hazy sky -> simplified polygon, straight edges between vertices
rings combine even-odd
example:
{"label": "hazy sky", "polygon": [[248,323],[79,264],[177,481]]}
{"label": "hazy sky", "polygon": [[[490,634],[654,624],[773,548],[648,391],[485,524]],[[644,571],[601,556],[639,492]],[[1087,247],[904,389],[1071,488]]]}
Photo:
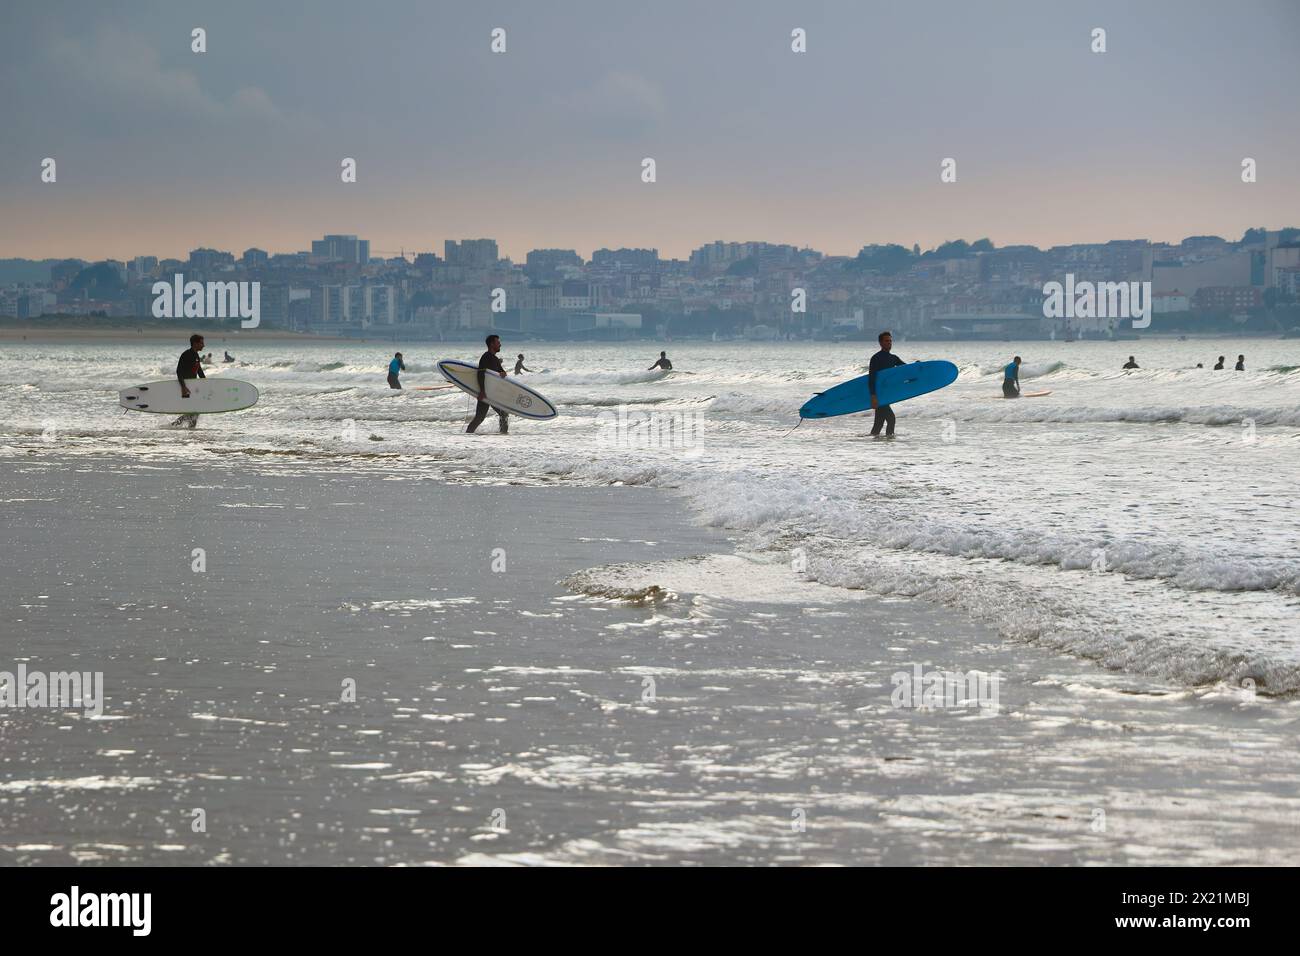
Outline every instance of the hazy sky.
{"label": "hazy sky", "polygon": [[[936,243],[957,237],[1042,245],[1123,238],[1177,239],[1202,232],[1237,238],[1248,226],[1300,225],[1300,0],[1216,0],[835,2],[560,0],[511,3],[410,0],[233,2],[5,0],[0,19],[0,256],[183,256],[195,246],[295,252],[326,232],[358,233],[377,251],[441,250],[444,238],[493,237],[518,261],[533,247],[653,246],[674,257],[712,239],[789,242],[847,255],[869,242]],[[208,53],[191,53],[190,30],[207,28]],[[358,183],[339,181],[344,156],[358,160]],[[940,160],[956,158],[958,182],[940,183]],[[1090,52],[1092,28],[1106,28],[1108,53]],[[1241,159],[1258,161],[1258,183],[1241,183]],[[507,53],[489,52],[493,27],[507,30]],[[56,158],[58,183],[40,183],[40,163]],[[808,53],[789,50],[794,27],[807,29]],[[641,159],[656,159],[658,182],[641,183]]]}

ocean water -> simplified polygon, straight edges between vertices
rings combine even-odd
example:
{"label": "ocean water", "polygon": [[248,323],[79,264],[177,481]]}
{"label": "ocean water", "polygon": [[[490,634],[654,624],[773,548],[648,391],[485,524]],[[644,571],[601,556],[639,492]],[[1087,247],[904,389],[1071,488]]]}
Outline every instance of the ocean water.
{"label": "ocean water", "polygon": [[[962,371],[951,388],[898,405],[898,439],[872,442],[864,416],[798,423],[797,408],[814,392],[863,372],[872,349],[865,343],[505,343],[507,367],[521,348],[537,373],[523,378],[557,404],[562,415],[548,423],[513,420],[509,436],[497,436],[494,415],[476,437],[462,434],[471,401],[457,390],[415,391],[444,383],[434,365],[439,358],[477,359],[475,345],[212,340],[208,350],[231,349],[238,361],[210,369],[257,385],[262,401],[244,413],[205,417],[195,432],[173,430],[165,417],[123,412],[115,402],[120,387],[170,376],[185,336],[173,342],[6,342],[0,352],[0,459],[40,454],[125,456],[141,464],[282,455],[341,470],[364,457],[369,468],[594,484],[645,484],[673,490],[675,506],[700,523],[730,530],[745,553],[788,572],[782,586],[908,597],[949,609],[1015,643],[1040,645],[1126,674],[1194,688],[1252,681],[1267,696],[1300,692],[1300,508],[1300,340],[1147,340],[1135,342],[897,343],[902,359],[949,359]],[[743,571],[683,562],[669,566],[620,565],[569,583],[594,595],[635,595],[655,587],[691,590],[692,575],[710,575],[710,588],[742,597],[758,586]],[[1001,367],[1020,354],[1024,390],[1052,390],[1047,397],[1010,401],[1000,398]],[[386,362],[397,347],[407,356],[404,391],[385,387]],[[662,347],[674,362],[673,372],[647,371]],[[1247,372],[1231,371],[1238,353],[1246,353]],[[1120,370],[1131,353],[1142,369]],[[1221,353],[1229,371],[1210,370]]]}

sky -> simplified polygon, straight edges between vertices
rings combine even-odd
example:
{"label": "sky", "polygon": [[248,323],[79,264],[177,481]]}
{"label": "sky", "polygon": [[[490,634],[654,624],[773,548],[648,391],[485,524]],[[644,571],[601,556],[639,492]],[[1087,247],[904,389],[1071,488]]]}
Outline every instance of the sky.
{"label": "sky", "polygon": [[[220,0],[5,0],[0,15],[0,257],[184,257],[193,248],[303,250],[324,233],[354,233],[370,240],[372,254],[443,250],[443,239],[490,237],[519,262],[531,248],[655,247],[670,258],[713,240],[785,242],[848,256],[870,242],[937,245],[955,237],[1040,245],[1210,234],[1236,239],[1249,227],[1300,225],[1300,0],[1155,0],[1073,3],[1050,0],[824,0],[557,0],[452,2],[439,0]],[[340,181],[343,158],[357,160],[357,183]],[[207,30],[207,53],[190,50],[194,27]],[[791,52],[791,30],[806,30],[807,53]],[[957,182],[939,181],[944,158],[956,159]],[[1245,156],[1257,161],[1257,182],[1240,181]],[[57,182],[40,181],[44,158],[56,159]],[[490,51],[492,29],[505,29],[506,53]],[[1092,53],[1092,30],[1106,29],[1106,53]],[[656,160],[656,182],[641,181],[645,157]]]}

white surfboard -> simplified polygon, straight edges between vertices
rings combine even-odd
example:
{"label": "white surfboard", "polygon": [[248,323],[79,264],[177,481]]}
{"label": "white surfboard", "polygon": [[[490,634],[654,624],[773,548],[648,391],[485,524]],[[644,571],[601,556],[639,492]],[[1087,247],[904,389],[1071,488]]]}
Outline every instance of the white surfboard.
{"label": "white surfboard", "polygon": [[176,378],[139,385],[119,391],[119,403],[126,409],[163,414],[210,414],[242,410],[254,406],[260,397],[257,388],[249,383],[217,376],[203,379],[186,380],[191,397],[183,399],[179,382]]}
{"label": "white surfboard", "polygon": [[1052,390],[1042,390],[1029,392],[1022,391],[1018,396],[1006,396],[1008,395],[993,396],[996,398],[1027,398],[1044,397],[1052,394]]}
{"label": "white surfboard", "polygon": [[[536,420],[547,420],[558,416],[558,411],[552,403],[538,392],[512,378],[501,378],[496,372],[487,372],[484,377],[486,399],[489,405],[505,412]],[[443,360],[438,363],[439,370],[449,382],[474,397],[478,397],[477,366],[457,360]]]}

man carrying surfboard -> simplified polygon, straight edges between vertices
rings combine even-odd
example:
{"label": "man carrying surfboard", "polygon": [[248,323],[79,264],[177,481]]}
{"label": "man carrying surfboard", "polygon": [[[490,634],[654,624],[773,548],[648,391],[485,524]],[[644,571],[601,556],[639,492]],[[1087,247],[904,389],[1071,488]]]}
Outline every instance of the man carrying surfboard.
{"label": "man carrying surfboard", "polygon": [[[194,333],[190,338],[190,348],[182,353],[177,364],[176,375],[180,385],[182,398],[189,398],[191,394],[186,384],[186,380],[201,379],[206,378],[202,365],[201,351],[204,346],[204,336]],[[198,414],[182,414],[173,424],[173,428],[185,424],[192,430],[197,426]]]}
{"label": "man carrying surfboard", "polygon": [[[502,378],[506,378],[507,374],[497,354],[501,348],[501,342],[498,335],[493,334],[486,337],[485,342],[487,349],[479,359],[477,375],[478,393],[475,415],[467,428],[466,433],[474,433],[485,418],[492,406],[488,404],[485,388],[485,376],[488,371],[494,371]],[[508,434],[508,416],[505,411],[497,409],[500,421],[500,434]]]}
{"label": "man carrying surfboard", "polygon": [[871,408],[875,410],[875,416],[870,435],[874,438],[879,438],[882,427],[885,427],[885,438],[892,438],[894,434],[896,418],[890,405],[879,405],[876,390],[876,376],[886,369],[906,364],[900,359],[892,354],[892,333],[884,330],[878,336],[880,350],[871,357],[869,365],[868,385]]}
{"label": "man carrying surfboard", "polygon": [[1022,361],[1020,356],[1015,356],[1012,363],[1005,366],[1004,371],[1003,393],[1005,398],[1017,398],[1021,395],[1018,377],[1018,372]]}

